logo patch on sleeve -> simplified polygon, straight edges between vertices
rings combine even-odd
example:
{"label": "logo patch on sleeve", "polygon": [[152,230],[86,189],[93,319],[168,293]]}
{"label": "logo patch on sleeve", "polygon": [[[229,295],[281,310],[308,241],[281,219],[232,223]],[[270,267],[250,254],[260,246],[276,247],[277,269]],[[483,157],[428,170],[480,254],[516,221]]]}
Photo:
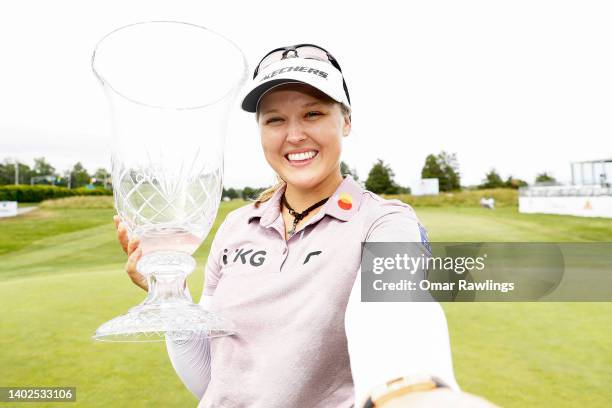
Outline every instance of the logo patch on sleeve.
{"label": "logo patch on sleeve", "polygon": [[422,224],[418,222],[418,226],[420,234],[421,243],[425,246],[427,250],[431,253],[431,247],[428,238],[426,230]]}
{"label": "logo patch on sleeve", "polygon": [[337,202],[338,206],[342,209],[346,210],[350,210],[352,207],[352,196],[348,193],[344,192],[339,194],[339,199]]}

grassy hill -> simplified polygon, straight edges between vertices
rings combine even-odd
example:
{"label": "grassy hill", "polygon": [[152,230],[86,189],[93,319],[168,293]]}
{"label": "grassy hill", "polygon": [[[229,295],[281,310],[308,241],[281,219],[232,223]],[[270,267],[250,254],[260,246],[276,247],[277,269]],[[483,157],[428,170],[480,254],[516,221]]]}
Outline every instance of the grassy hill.
{"label": "grassy hill", "polygon": [[479,202],[482,197],[495,198],[495,207],[510,207],[515,208],[518,204],[518,190],[503,188],[495,189],[467,190],[452,192],[444,192],[434,196],[424,196],[402,195],[384,196],[390,198],[397,198],[409,204],[414,207],[479,207]]}

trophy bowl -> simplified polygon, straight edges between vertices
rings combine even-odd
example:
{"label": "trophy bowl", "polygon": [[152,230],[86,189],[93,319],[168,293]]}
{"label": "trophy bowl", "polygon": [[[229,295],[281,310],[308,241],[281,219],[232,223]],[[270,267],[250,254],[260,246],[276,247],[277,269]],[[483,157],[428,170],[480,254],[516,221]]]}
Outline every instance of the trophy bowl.
{"label": "trophy bowl", "polygon": [[115,208],[130,237],[139,236],[142,255],[137,265],[137,271],[146,277],[149,289],[146,299],[126,313],[101,325],[92,337],[97,340],[114,341],[160,341],[167,337],[177,340],[184,340],[196,335],[211,337],[235,334],[232,322],[193,303],[186,287],[186,278],[197,266],[192,255],[208,235],[218,212],[222,191],[224,145],[229,115],[237,94],[246,80],[247,66],[243,53],[233,42],[206,28],[189,23],[166,21],[154,21],[133,24],[114,30],[99,41],[92,56],[92,68],[105,93],[111,113],[112,157],[112,183]]}

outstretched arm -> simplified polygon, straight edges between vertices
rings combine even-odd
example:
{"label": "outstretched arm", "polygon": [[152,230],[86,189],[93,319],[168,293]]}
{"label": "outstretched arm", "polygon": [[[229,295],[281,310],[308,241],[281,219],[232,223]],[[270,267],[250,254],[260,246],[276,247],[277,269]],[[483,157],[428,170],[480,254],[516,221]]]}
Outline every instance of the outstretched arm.
{"label": "outstretched arm", "polygon": [[[361,268],[359,270],[349,298],[345,318],[345,325],[356,396],[356,406],[362,403],[374,387],[398,377],[416,375],[429,375],[437,377],[453,389],[459,390],[453,370],[449,337],[446,319],[441,306],[435,302],[361,302]],[[369,229],[366,238],[366,242],[421,242],[426,239],[426,234],[412,210],[403,204],[389,202],[388,213],[375,220]]]}
{"label": "outstretched arm", "polygon": [[454,389],[459,390],[453,371],[450,345],[446,321],[443,311],[439,304],[434,302],[361,302],[361,279],[358,275],[351,293],[345,316],[345,325],[357,404],[361,403],[366,399],[373,387],[398,377],[425,374],[437,377]]}

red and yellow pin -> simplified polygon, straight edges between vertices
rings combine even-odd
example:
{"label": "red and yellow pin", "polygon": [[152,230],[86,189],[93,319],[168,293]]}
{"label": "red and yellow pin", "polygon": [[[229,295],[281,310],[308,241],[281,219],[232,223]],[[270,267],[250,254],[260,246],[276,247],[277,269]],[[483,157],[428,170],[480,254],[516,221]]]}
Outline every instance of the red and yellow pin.
{"label": "red and yellow pin", "polygon": [[352,207],[352,196],[348,193],[344,192],[339,194],[339,198],[337,202],[338,206],[342,209],[346,210],[350,210]]}

